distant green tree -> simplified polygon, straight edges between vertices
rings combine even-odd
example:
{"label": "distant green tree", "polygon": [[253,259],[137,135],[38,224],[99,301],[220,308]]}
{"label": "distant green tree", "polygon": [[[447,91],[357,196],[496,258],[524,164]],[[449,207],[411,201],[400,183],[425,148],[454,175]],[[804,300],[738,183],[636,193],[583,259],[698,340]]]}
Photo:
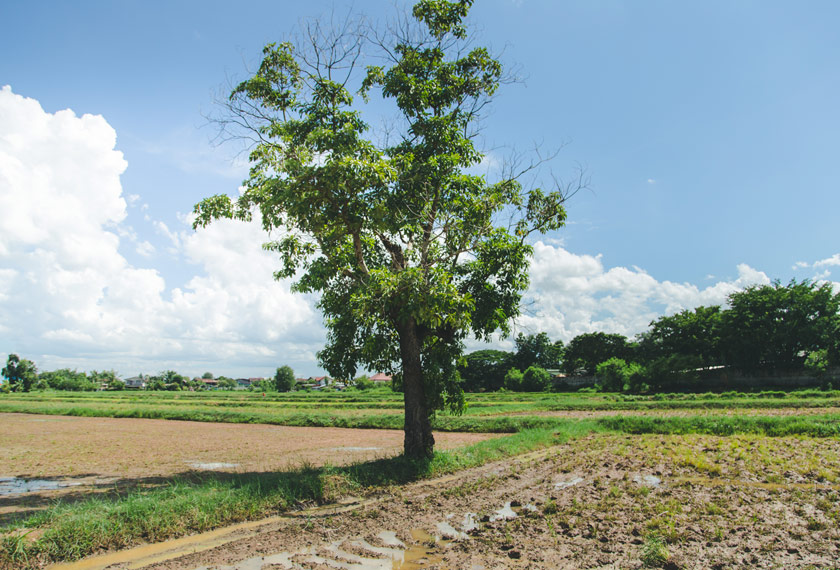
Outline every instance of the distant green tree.
{"label": "distant green tree", "polygon": [[721,337],[722,312],[720,306],[710,306],[686,310],[670,316],[664,316],[652,322],[650,330],[639,335],[639,356],[647,362],[676,355],[699,357],[700,362],[699,366],[711,366],[723,363]]}
{"label": "distant green tree", "polygon": [[117,375],[116,371],[111,370],[98,371],[94,370],[88,373],[88,379],[95,384],[99,385],[102,389],[111,390],[122,390],[124,387],[124,383]]}
{"label": "distant green tree", "polygon": [[284,366],[277,368],[274,376],[275,388],[278,392],[288,392],[293,390],[295,386],[295,375],[293,369],[285,364]]}
{"label": "distant green tree", "polygon": [[506,374],[504,380],[504,387],[509,390],[514,391],[522,391],[523,374],[520,370],[515,368],[510,368]]}
{"label": "distant green tree", "polygon": [[20,359],[17,354],[9,354],[6,365],[2,370],[3,377],[8,381],[10,389],[17,392],[29,392],[37,378],[37,369],[34,363],[27,359]]}
{"label": "distant green tree", "polygon": [[252,383],[248,389],[255,392],[276,392],[277,388],[275,380],[273,379],[262,379]]}
{"label": "distant green tree", "polygon": [[564,346],[562,341],[552,342],[546,332],[527,335],[520,333],[515,340],[516,350],[513,360],[513,365],[521,370],[525,370],[533,365],[546,369],[559,369],[563,358]]}
{"label": "distant green tree", "polygon": [[84,372],[64,368],[53,371],[42,372],[39,376],[39,380],[48,388],[56,390],[69,391],[93,391],[97,389],[97,384],[90,380]]}
{"label": "distant green tree", "polygon": [[800,282],[793,280],[786,286],[777,281],[770,285],[754,286],[729,295],[730,308],[723,313],[721,336],[727,363],[748,372],[763,368],[802,369],[807,354],[826,348],[829,361],[836,361],[837,332],[840,328],[840,293],[835,294],[830,283],[817,284],[808,280]]}
{"label": "distant green tree", "polygon": [[632,360],[634,347],[625,336],[618,334],[609,334],[601,332],[585,333],[577,336],[570,341],[565,350],[563,365],[563,370],[570,374],[582,369],[588,374],[595,374],[597,365],[612,358],[624,360]]}
{"label": "distant green tree", "polygon": [[236,380],[225,376],[218,377],[218,388],[224,390],[232,390],[236,388],[237,384]]}
{"label": "distant green tree", "polygon": [[602,391],[615,392],[648,391],[643,389],[643,376],[644,370],[642,366],[636,363],[628,363],[622,359],[613,357],[597,365],[596,372],[597,384]]}
{"label": "distant green tree", "polygon": [[214,377],[213,373],[209,372],[206,372],[202,374],[201,378],[204,379],[214,379]]}
{"label": "distant green tree", "polygon": [[816,378],[821,379],[827,371],[829,366],[828,349],[818,349],[820,350],[810,351],[807,355],[804,364],[805,369]]}
{"label": "distant green tree", "polygon": [[495,391],[504,386],[505,373],[511,366],[513,353],[490,349],[486,349],[473,352],[464,356],[458,367],[458,372],[463,382],[463,389],[469,392]]}
{"label": "distant green tree", "polygon": [[366,375],[360,375],[355,379],[353,384],[357,389],[362,390],[367,390],[371,389],[375,387],[375,383]]}
{"label": "distant green tree", "polygon": [[549,390],[551,387],[551,374],[543,368],[536,366],[531,366],[523,373],[521,386],[521,390],[527,392],[540,392]]}
{"label": "distant green tree", "polygon": [[186,376],[180,374],[173,370],[167,370],[162,372],[160,376],[165,386],[165,390],[175,391],[182,390],[187,386],[190,379]]}

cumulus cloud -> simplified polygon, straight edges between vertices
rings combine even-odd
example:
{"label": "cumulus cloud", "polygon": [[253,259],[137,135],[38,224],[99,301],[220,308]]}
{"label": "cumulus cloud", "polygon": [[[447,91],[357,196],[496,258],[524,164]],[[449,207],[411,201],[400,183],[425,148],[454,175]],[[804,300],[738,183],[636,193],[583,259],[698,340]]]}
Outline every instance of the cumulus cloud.
{"label": "cumulus cloud", "polygon": [[[148,257],[155,249],[124,224],[127,206],[119,179],[128,164],[116,147],[116,133],[102,116],[77,116],[70,109],[47,114],[36,100],[16,95],[7,85],[0,92],[0,248],[0,346],[9,352],[19,352],[45,366],[114,367],[125,373],[154,372],[165,366],[196,367],[192,372],[208,369],[256,373],[286,362],[314,368],[314,345],[321,346],[324,333],[310,299],[289,293],[289,284],[275,282],[270,275],[277,261],[258,247],[264,239],[258,224],[218,223],[204,231],[172,230],[160,222],[156,227],[171,243],[175,253],[196,266],[196,275],[181,288],[170,289],[157,269],[132,266],[120,252],[121,239],[136,244],[135,252]],[[129,201],[136,204],[139,198],[131,195]]]}
{"label": "cumulus cloud", "polygon": [[[279,364],[289,364],[306,374],[317,370],[313,355],[324,343],[324,329],[312,298],[290,293],[290,283],[272,280],[278,260],[258,246],[268,238],[258,222],[220,221],[193,233],[188,215],[171,225],[148,219],[155,231],[165,238],[169,254],[195,272],[181,286],[172,287],[157,268],[133,265],[121,252],[121,244],[151,263],[156,248],[125,223],[128,205],[148,209],[140,193],[124,197],[120,179],[128,164],[116,147],[116,133],[102,116],[76,115],[70,110],[47,114],[36,100],[24,98],[5,86],[0,92],[0,256],[0,350],[19,353],[47,369],[68,366],[86,369],[115,367],[125,375],[174,368],[184,373],[266,374]],[[731,292],[752,284],[770,283],[767,275],[745,264],[737,267],[737,278],[701,288],[691,284],[657,280],[639,267],[605,267],[601,256],[577,255],[565,249],[561,240],[546,240],[535,243],[530,288],[525,297],[525,314],[517,324],[525,332],[546,331],[552,338],[568,340],[581,333],[598,330],[633,335],[646,329],[650,321],[661,315],[701,305],[722,304]],[[840,254],[810,265],[815,268],[840,265]]]}
{"label": "cumulus cloud", "polygon": [[552,338],[567,340],[586,332],[601,331],[632,336],[647,329],[650,322],[663,314],[670,314],[702,305],[725,304],[728,294],[753,284],[768,284],[770,280],[767,275],[743,263],[737,267],[738,277],[729,281],[721,281],[702,289],[693,284],[658,281],[640,268],[604,267],[601,256],[578,255],[568,251],[561,246],[540,241],[534,245],[530,288],[525,296],[525,315],[519,319],[519,327],[528,332],[546,331]]}
{"label": "cumulus cloud", "polygon": [[813,267],[817,268],[819,267],[836,266],[840,266],[840,254],[835,254],[828,258],[818,261],[813,264]]}

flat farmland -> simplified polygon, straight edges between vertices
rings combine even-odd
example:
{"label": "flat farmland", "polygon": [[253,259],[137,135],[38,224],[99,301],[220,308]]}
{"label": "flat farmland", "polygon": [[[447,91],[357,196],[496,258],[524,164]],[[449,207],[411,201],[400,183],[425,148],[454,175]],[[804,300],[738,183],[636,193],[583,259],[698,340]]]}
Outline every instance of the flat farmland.
{"label": "flat farmland", "polygon": [[[378,390],[352,393],[52,393],[0,395],[0,490],[0,568],[36,568],[58,561],[71,561],[105,551],[133,556],[131,547],[194,535],[194,546],[213,530],[206,556],[173,554],[157,568],[261,568],[254,557],[269,554],[284,562],[273,567],[317,568],[364,559],[373,567],[391,567],[381,555],[388,549],[396,567],[411,558],[414,568],[461,568],[477,559],[484,568],[512,566],[582,568],[614,563],[614,568],[665,567],[675,568],[740,567],[821,568],[840,551],[837,504],[840,481],[840,392],[821,391],[656,395],[512,393],[470,394],[465,415],[438,414],[435,419],[437,451],[432,461],[414,462],[401,458],[402,394]],[[273,523],[247,523],[258,530],[221,548],[216,529],[268,517]],[[340,504],[351,505],[326,516],[318,509]],[[332,540],[318,539],[328,526]],[[316,523],[298,524],[299,516]]]}
{"label": "flat farmland", "polygon": [[[380,389],[366,392],[259,393],[238,391],[230,392],[105,392],[85,393],[47,392],[24,394],[7,394],[0,396],[0,412],[10,412],[91,417],[108,417],[283,425],[290,426],[401,429],[403,424],[402,394]],[[461,415],[439,412],[433,420],[434,428],[442,431],[511,433],[534,427],[550,427],[568,419],[624,417],[654,418],[758,416],[779,417],[808,415],[829,420],[840,417],[840,391],[803,390],[789,393],[773,391],[753,393],[632,395],[591,393],[501,393],[467,394],[467,410]]]}
{"label": "flat farmland", "polygon": [[[397,455],[402,451],[403,433],[397,430],[295,427],[254,424],[230,424],[202,422],[13,414],[3,414],[0,435],[0,463],[4,471],[0,476],[14,476],[26,479],[70,479],[94,476],[106,481],[170,477],[192,472],[217,471],[260,473],[294,469],[304,465],[321,467],[327,464],[341,465]],[[492,434],[436,432],[435,437],[438,448],[449,449],[488,439]]]}

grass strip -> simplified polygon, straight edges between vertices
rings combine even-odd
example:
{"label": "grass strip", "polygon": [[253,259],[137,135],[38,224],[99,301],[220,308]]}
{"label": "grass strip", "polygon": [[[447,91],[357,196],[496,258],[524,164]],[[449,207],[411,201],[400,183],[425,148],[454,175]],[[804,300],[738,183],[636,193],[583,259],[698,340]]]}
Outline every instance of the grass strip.
{"label": "grass strip", "polygon": [[600,418],[593,421],[606,430],[634,434],[703,434],[725,436],[740,434],[762,435],[772,437],[798,436],[821,437],[840,437],[840,414],[826,414],[809,416],[709,416],[679,417],[619,416]]}

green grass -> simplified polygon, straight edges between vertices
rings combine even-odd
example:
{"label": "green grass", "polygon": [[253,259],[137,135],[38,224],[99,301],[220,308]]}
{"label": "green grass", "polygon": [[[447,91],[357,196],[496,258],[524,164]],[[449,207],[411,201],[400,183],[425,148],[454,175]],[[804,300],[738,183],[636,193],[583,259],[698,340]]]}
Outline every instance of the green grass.
{"label": "green grass", "polygon": [[[365,392],[272,393],[232,392],[102,392],[86,393],[50,392],[0,395],[0,412],[10,412],[83,416],[145,418],[240,423],[259,423],[295,426],[401,429],[403,424],[401,394],[382,389]],[[548,428],[556,424],[555,418],[537,415],[544,412],[575,411],[628,411],[691,410],[712,414],[717,411],[736,412],[751,409],[791,409],[840,407],[840,391],[804,390],[790,393],[778,392],[703,394],[663,394],[640,396],[613,394],[561,393],[492,393],[467,395],[467,411],[461,417],[439,412],[434,423],[436,429],[448,431],[474,431],[509,433],[532,428]]]}

